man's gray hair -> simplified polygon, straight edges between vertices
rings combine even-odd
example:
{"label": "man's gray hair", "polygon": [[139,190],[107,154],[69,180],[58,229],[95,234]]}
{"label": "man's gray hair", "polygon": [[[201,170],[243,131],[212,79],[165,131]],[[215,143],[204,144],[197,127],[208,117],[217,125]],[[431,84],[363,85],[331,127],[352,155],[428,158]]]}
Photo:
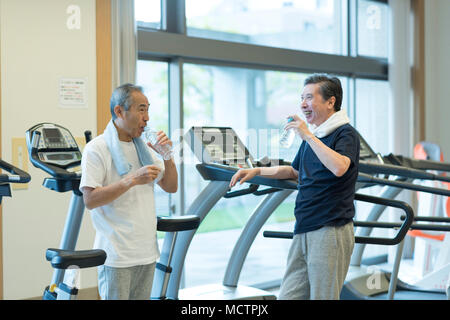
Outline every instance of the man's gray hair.
{"label": "man's gray hair", "polygon": [[131,96],[133,92],[137,91],[142,93],[144,89],[140,86],[134,85],[130,83],[126,83],[116,88],[113,92],[110,101],[110,110],[113,120],[117,118],[114,112],[114,107],[117,105],[124,107],[124,110],[128,110],[133,102]]}

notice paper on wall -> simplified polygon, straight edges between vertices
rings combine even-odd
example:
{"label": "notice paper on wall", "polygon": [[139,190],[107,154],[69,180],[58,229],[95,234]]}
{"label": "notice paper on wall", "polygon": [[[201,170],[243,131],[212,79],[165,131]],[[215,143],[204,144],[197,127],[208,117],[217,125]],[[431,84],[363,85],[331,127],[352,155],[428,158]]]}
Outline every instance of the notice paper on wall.
{"label": "notice paper on wall", "polygon": [[83,78],[76,79],[74,78],[60,78],[59,85],[59,102],[61,108],[87,108],[87,79]]}

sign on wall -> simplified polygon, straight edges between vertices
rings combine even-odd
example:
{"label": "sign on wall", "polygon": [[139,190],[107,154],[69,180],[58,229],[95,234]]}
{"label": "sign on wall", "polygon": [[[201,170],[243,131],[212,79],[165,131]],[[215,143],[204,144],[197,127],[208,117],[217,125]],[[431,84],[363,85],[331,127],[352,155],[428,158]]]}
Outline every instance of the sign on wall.
{"label": "sign on wall", "polygon": [[61,78],[59,82],[59,99],[60,107],[65,108],[87,108],[87,79],[79,78],[81,79],[67,78]]}

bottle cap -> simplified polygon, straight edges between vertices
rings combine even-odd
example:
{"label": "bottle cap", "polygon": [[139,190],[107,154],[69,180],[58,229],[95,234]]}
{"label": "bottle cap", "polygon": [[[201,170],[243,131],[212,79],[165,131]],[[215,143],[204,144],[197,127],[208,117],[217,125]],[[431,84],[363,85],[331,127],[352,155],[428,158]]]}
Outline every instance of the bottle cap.
{"label": "bottle cap", "polygon": [[292,117],[288,117],[287,120],[288,123],[294,121],[294,118]]}

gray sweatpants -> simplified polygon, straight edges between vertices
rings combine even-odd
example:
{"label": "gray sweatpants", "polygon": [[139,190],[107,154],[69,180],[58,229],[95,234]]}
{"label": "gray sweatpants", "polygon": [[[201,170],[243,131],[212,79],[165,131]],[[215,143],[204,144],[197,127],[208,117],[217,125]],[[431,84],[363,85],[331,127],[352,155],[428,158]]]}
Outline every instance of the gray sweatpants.
{"label": "gray sweatpants", "polygon": [[98,279],[99,293],[102,300],[146,300],[150,299],[151,292],[156,263],[151,264],[135,266],[123,268],[116,268],[103,265],[98,267]]}
{"label": "gray sweatpants", "polygon": [[345,225],[337,227],[331,226],[323,227],[317,230],[305,233],[295,235],[292,242],[288,256],[287,263],[287,268],[282,283],[278,299],[283,300],[317,299],[322,300],[338,300],[349,266],[350,260],[354,245],[354,240],[353,221]]}

